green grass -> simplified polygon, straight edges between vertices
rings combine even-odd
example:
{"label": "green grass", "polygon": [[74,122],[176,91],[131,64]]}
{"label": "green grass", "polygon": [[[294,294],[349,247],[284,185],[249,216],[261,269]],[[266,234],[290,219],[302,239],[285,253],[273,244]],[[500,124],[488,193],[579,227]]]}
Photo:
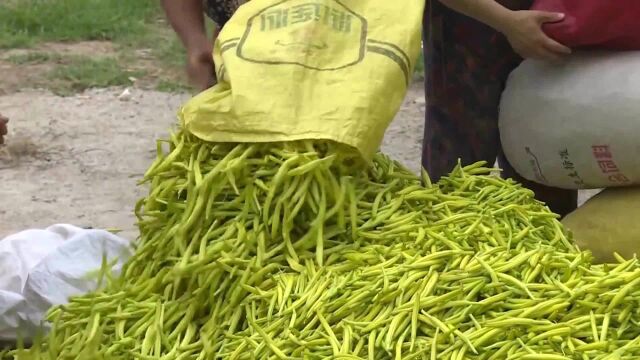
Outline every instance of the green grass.
{"label": "green grass", "polygon": [[48,74],[48,78],[51,90],[60,95],[68,95],[86,90],[90,88],[101,88],[113,86],[123,86],[132,84],[130,78],[143,76],[145,72],[129,70],[122,67],[116,58],[109,57],[98,59],[93,59],[86,57],[73,57],[65,64],[57,67]]}
{"label": "green grass", "polygon": [[131,40],[131,42],[125,45],[127,51],[143,48],[151,48],[153,57],[159,60],[167,66],[184,68],[185,64],[185,58],[186,54],[184,49],[176,34],[167,25],[162,27],[157,26],[154,30],[145,35]]}
{"label": "green grass", "polygon": [[[176,92],[191,90],[184,80],[185,52],[177,37],[165,22],[159,0],[0,0],[0,49],[34,47],[31,51],[10,56],[4,60],[13,64],[25,66],[43,64],[51,65],[51,70],[45,69],[35,85],[47,87],[57,93],[66,95],[93,87],[100,87],[130,85],[129,77],[138,77],[141,81],[137,84],[146,84],[160,91]],[[113,54],[102,54],[103,58],[93,59],[83,56],[70,56],[39,50],[36,45],[46,42],[76,42],[90,40],[109,41],[115,44]],[[424,75],[424,68],[421,56],[416,65],[415,78],[420,80]],[[146,49],[151,57],[140,57],[139,49]],[[136,71],[130,69],[143,67],[148,71]],[[208,29],[212,30],[212,23],[208,22]]]}
{"label": "green grass", "polygon": [[167,80],[160,80],[156,85],[155,89],[162,92],[173,93],[177,93],[190,92],[194,89],[188,85],[184,83],[175,81]]}
{"label": "green grass", "polygon": [[106,40],[118,42],[126,42],[149,32],[149,21],[158,18],[159,10],[159,0],[1,0],[0,5],[0,48],[28,47],[42,41],[69,41],[92,40]]}
{"label": "green grass", "polygon": [[13,64],[20,65],[25,65],[40,64],[48,62],[57,61],[61,59],[61,55],[51,53],[43,52],[29,52],[29,53],[13,55],[10,56],[5,60]]}
{"label": "green grass", "polygon": [[424,79],[425,75],[424,58],[424,54],[421,52],[417,61],[415,65],[414,73],[414,77],[418,79]]}
{"label": "green grass", "polygon": [[[165,22],[159,0],[0,0],[0,49],[19,48],[35,48],[30,51],[7,57],[5,61],[18,65],[50,64],[53,68],[47,76],[43,75],[36,85],[46,87],[60,94],[68,94],[94,87],[130,85],[129,76],[142,77],[145,72],[128,70],[127,68],[148,67],[147,76],[142,82],[164,91],[178,91],[189,88],[178,80],[184,69],[185,53],[177,37]],[[102,59],[94,60],[81,56],[70,56],[39,50],[38,44],[49,42],[65,42],[69,43],[92,40],[113,42],[115,50],[114,54],[102,54]],[[141,48],[149,51],[150,57],[143,57],[138,52]]]}

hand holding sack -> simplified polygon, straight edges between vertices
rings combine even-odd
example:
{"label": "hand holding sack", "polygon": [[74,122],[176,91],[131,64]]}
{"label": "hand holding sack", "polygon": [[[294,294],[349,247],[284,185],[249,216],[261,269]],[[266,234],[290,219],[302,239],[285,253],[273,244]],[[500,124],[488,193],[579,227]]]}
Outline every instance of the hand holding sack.
{"label": "hand holding sack", "polygon": [[570,47],[600,49],[575,53],[565,61],[557,63],[542,63],[527,59],[510,76],[500,105],[500,131],[505,155],[516,170],[525,178],[549,186],[568,189],[597,188],[625,186],[640,183],[640,149],[637,145],[638,120],[640,116],[640,51],[614,52],[609,50],[640,50],[640,2],[633,0],[604,1],[600,0],[535,0],[532,9],[565,13],[564,21],[545,24],[543,29],[550,37]]}

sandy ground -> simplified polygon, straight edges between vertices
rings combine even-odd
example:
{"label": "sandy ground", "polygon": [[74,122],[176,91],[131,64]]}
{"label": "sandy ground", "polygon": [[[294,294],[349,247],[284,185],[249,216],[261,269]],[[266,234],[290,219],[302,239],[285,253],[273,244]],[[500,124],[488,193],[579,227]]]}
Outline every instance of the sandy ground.
{"label": "sandy ground", "polygon": [[[128,101],[117,100],[123,89],[104,89],[89,91],[73,97],[59,97],[44,91],[27,91],[0,96],[0,113],[7,115],[11,120],[7,146],[0,148],[0,238],[21,230],[61,223],[98,228],[117,228],[123,230],[122,236],[133,239],[136,235],[132,209],[137,199],[144,195],[145,189],[135,185],[155,157],[155,139],[164,138],[175,121],[175,112],[188,95],[170,94],[150,91],[132,90],[132,98]],[[423,128],[424,94],[421,86],[417,85],[408,93],[406,102],[386,135],[383,150],[414,170],[418,171]]]}

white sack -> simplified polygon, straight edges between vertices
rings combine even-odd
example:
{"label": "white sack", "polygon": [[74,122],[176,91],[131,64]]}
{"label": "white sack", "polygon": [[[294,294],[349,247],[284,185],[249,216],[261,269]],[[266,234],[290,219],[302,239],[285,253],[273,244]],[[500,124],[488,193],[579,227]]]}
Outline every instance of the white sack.
{"label": "white sack", "polygon": [[588,188],[601,188],[640,184],[640,52],[593,52],[575,54],[560,64],[546,63],[530,60],[524,61],[510,76],[502,98],[500,116],[500,128],[502,143],[506,157],[517,172],[527,179],[551,186],[569,189]]}
{"label": "white sack", "polygon": [[83,294],[95,290],[97,286],[96,274],[101,268],[104,254],[109,261],[117,260],[111,269],[114,275],[118,275],[123,264],[132,254],[131,245],[128,241],[103,230],[87,230],[68,225],[55,225],[43,230],[28,230],[12,235],[0,240],[0,340],[15,340],[18,334],[28,340],[36,334],[47,312],[52,306],[66,303],[69,297]]}

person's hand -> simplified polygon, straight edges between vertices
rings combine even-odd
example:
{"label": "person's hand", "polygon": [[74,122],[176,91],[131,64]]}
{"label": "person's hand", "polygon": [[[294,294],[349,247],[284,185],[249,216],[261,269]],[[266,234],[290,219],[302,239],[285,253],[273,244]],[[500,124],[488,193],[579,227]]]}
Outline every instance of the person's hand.
{"label": "person's hand", "polygon": [[198,90],[203,91],[212,86],[215,82],[215,69],[212,52],[214,47],[208,42],[187,50],[187,73],[192,84],[198,88]]}
{"label": "person's hand", "polygon": [[561,44],[547,36],[542,29],[542,24],[558,22],[564,20],[564,15],[560,13],[526,10],[514,11],[505,21],[501,30],[504,34],[515,51],[521,56],[526,59],[528,58],[540,60],[556,61],[571,53],[571,49]]}
{"label": "person's hand", "polygon": [[0,145],[4,143],[4,136],[6,136],[8,132],[7,124],[9,120],[9,119],[1,114],[0,115]]}

